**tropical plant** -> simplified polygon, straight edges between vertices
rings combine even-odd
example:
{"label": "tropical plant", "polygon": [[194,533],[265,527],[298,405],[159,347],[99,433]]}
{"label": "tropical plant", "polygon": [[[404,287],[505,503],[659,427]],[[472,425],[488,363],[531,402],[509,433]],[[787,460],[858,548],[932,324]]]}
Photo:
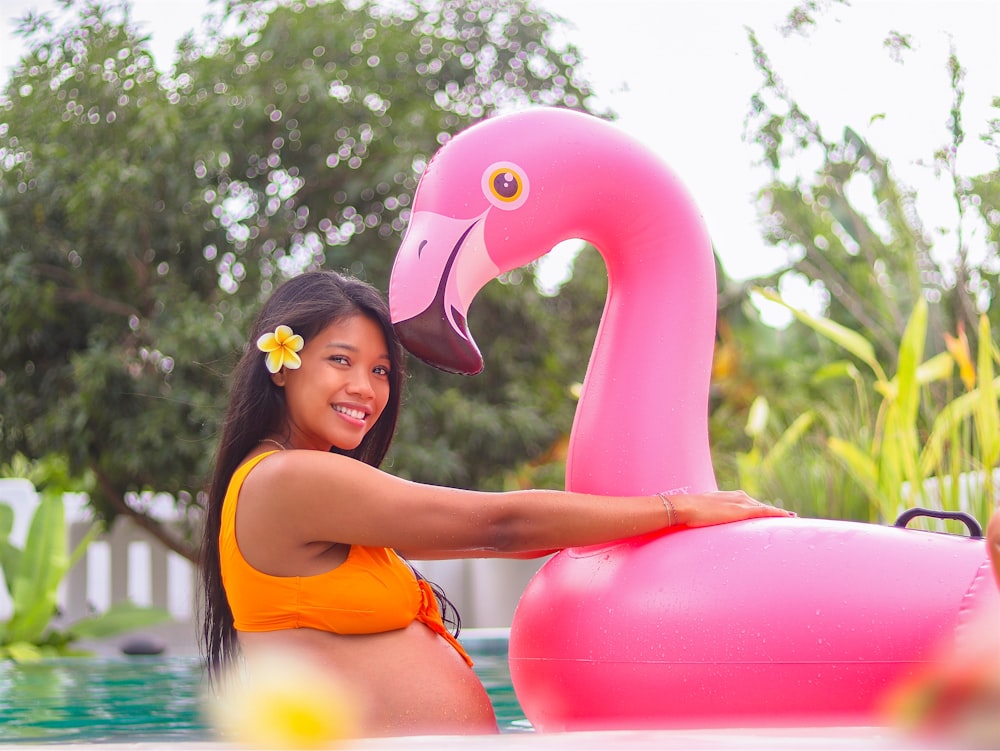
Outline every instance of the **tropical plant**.
{"label": "tropical plant", "polygon": [[23,547],[18,547],[11,538],[14,524],[14,511],[10,505],[0,502],[0,574],[13,606],[10,619],[0,624],[0,659],[27,661],[49,656],[86,654],[73,646],[79,639],[98,639],[161,622],[171,617],[165,610],[117,602],[103,613],[81,619],[64,626],[55,626],[58,609],[57,596],[60,585],[71,568],[83,558],[91,542],[105,530],[102,521],[94,522],[73,549],[69,549],[65,515],[64,493],[71,491],[82,492],[92,487],[93,479],[89,474],[74,476],[64,458],[55,455],[34,463],[22,455],[17,455],[0,469],[0,475],[26,478],[39,489],[39,503],[33,515]]}
{"label": "tropical plant", "polygon": [[[929,304],[922,298],[918,300],[906,326],[892,377],[877,359],[875,345],[861,334],[826,318],[813,316],[790,305],[772,290],[756,289],[764,297],[787,308],[800,321],[853,356],[854,360],[832,362],[817,373],[817,378],[847,378],[854,384],[859,412],[857,435],[829,437],[827,448],[865,493],[871,505],[871,521],[892,521],[906,507],[919,506],[933,509],[970,512],[983,524],[993,512],[997,497],[994,471],[1000,459],[1000,377],[994,377],[994,364],[1000,361],[1000,351],[992,340],[988,317],[980,316],[977,335],[979,342],[975,368],[963,330],[950,339],[947,349],[924,360]],[[956,364],[966,392],[943,399],[944,406],[927,420],[921,418],[921,402],[927,400],[933,383],[951,388]],[[854,362],[867,366],[870,372],[867,380]],[[870,407],[874,398],[879,403],[875,410]]]}
{"label": "tropical plant", "polygon": [[[786,298],[792,284],[806,286],[822,308],[822,336],[814,337],[804,325],[783,329],[784,359],[776,359],[768,349],[759,357],[758,340],[768,345],[776,336],[759,328],[741,333],[743,367],[770,407],[767,432],[754,440],[762,446],[771,445],[802,411],[811,410],[817,415],[811,430],[801,437],[794,454],[763,481],[769,497],[785,499],[789,507],[831,517],[866,519],[891,516],[896,510],[891,498],[905,492],[914,504],[922,492],[944,492],[943,503],[957,507],[961,485],[970,485],[979,499],[989,490],[975,479],[988,477],[989,436],[988,417],[957,419],[965,404],[974,401],[988,408],[992,401],[968,382],[927,371],[950,366],[945,357],[923,359],[924,342],[940,353],[942,344],[967,332],[972,348],[986,356],[994,345],[977,343],[982,331],[1000,326],[996,294],[1000,261],[1000,174],[996,170],[975,176],[958,171],[967,143],[965,124],[965,73],[955,46],[943,55],[939,88],[950,94],[951,106],[941,112],[941,123],[927,123],[930,138],[924,159],[911,158],[924,180],[951,196],[936,209],[952,208],[945,222],[922,216],[918,190],[901,180],[901,172],[875,145],[893,114],[874,110],[865,121],[832,131],[809,114],[775,68],[758,36],[750,30],[749,42],[762,83],[751,98],[745,136],[771,177],[757,196],[764,238],[789,259],[786,267],[746,284],[773,289]],[[852,12],[847,1],[797,2],[784,29],[786,34],[813,34],[827,10]],[[900,65],[921,40],[897,30],[887,30],[882,47]],[[1000,153],[1000,118],[991,121],[983,140]],[[935,449],[925,442],[934,434],[941,443],[944,464],[932,467]],[[925,313],[913,311],[914,300],[928,300]],[[855,348],[855,359],[843,360],[844,345]],[[919,345],[918,374],[908,374]],[[845,80],[844,92],[866,82]],[[808,497],[810,484],[817,489],[816,498]],[[941,484],[925,478],[941,474]]]}
{"label": "tropical plant", "polygon": [[72,647],[80,639],[104,638],[122,632],[155,624],[170,618],[169,613],[159,609],[139,606],[129,603],[116,603],[103,613],[81,619],[58,629],[52,623],[58,611],[57,596],[59,587],[66,574],[84,555],[89,545],[103,530],[101,522],[95,522],[72,551],[68,550],[64,506],[61,493],[48,490],[41,493],[23,548],[18,548],[10,539],[14,518],[13,508],[0,502],[0,572],[13,605],[11,618],[0,624],[0,658],[24,662],[46,657],[87,654]]}
{"label": "tropical plant", "polygon": [[751,300],[752,283],[730,281],[720,275],[718,335],[713,366],[709,421],[714,465],[720,487],[749,487],[757,496],[809,517],[861,520],[869,518],[868,503],[853,481],[830,460],[825,438],[833,425],[846,430],[844,410],[827,407],[853,397],[844,383],[816,383],[811,376],[833,357],[840,356],[836,346],[814,336],[806,327],[792,326],[777,328],[763,324]]}
{"label": "tropical plant", "polygon": [[782,467],[790,452],[799,444],[800,440],[816,419],[816,413],[811,410],[803,412],[790,424],[776,440],[765,445],[766,429],[769,417],[770,409],[767,399],[759,395],[751,405],[744,431],[751,441],[751,449],[737,455],[737,465],[739,476],[739,486],[752,496],[765,497],[765,486]]}
{"label": "tropical plant", "polygon": [[[963,121],[965,71],[954,48],[944,62],[952,103],[941,119],[947,123],[947,143],[927,145],[932,157],[917,162],[927,168],[925,180],[950,192],[954,209],[946,227],[933,227],[920,215],[917,189],[902,182],[890,160],[873,146],[863,130],[845,126],[839,138],[829,138],[818,122],[802,108],[775,69],[758,39],[751,31],[749,38],[756,66],[764,81],[753,97],[746,123],[748,139],[758,151],[760,164],[771,171],[771,180],[760,192],[759,208],[766,240],[787,252],[789,265],[770,276],[757,280],[759,285],[782,289],[785,276],[803,278],[823,298],[828,318],[851,330],[864,331],[881,361],[895,361],[912,300],[925,297],[932,302],[927,326],[937,338],[963,325],[974,338],[980,313],[988,314],[995,329],[1000,319],[1000,307],[992,305],[1000,277],[1000,221],[997,170],[976,176],[962,174],[957,166],[966,138]],[[872,112],[868,130],[877,131],[885,113]],[[892,31],[884,42],[888,50],[906,36]],[[1000,147],[995,132],[982,140]],[[819,165],[810,175],[807,165]],[[991,126],[1000,129],[1000,119]]]}

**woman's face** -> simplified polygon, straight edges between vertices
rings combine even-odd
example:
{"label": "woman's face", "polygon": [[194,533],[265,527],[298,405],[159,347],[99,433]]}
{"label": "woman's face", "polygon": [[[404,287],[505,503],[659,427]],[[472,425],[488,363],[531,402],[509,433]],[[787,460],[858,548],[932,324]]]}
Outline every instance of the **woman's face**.
{"label": "woman's face", "polygon": [[356,448],[381,415],[388,401],[390,392],[390,358],[385,338],[379,325],[365,315],[357,314],[333,322],[305,343],[299,354],[302,362],[300,368],[293,370],[284,368],[272,377],[275,383],[285,389],[289,445],[294,448],[307,448],[328,451],[332,446],[346,451]]}

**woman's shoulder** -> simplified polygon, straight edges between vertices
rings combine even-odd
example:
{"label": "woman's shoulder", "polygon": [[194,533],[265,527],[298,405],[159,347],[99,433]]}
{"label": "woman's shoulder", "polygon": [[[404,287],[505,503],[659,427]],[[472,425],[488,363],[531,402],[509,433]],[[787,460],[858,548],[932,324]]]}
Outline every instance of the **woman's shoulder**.
{"label": "woman's shoulder", "polygon": [[269,470],[279,472],[315,468],[321,470],[330,468],[343,469],[366,468],[370,470],[375,469],[352,457],[337,453],[311,449],[278,449],[264,446],[256,448],[246,455],[240,465],[241,469],[251,464],[255,466],[267,466]]}
{"label": "woman's shoulder", "polygon": [[255,450],[248,454],[234,475],[234,479],[242,472],[244,491],[262,490],[269,493],[280,490],[323,488],[327,490],[340,483],[354,483],[383,473],[379,470],[358,460],[341,454],[307,449],[264,449]]}
{"label": "woman's shoulder", "polygon": [[348,456],[314,450],[291,449],[250,453],[241,467],[246,473],[238,491],[238,504],[245,534],[258,534],[274,543],[276,535],[297,545],[316,541],[348,540],[355,525],[365,528],[370,523],[364,514],[359,517],[359,509],[369,507],[358,500],[384,496],[383,472]]}

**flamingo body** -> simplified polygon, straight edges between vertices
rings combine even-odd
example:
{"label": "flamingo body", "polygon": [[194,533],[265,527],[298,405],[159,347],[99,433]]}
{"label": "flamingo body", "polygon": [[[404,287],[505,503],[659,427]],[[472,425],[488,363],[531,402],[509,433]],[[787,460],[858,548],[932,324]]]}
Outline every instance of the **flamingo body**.
{"label": "flamingo body", "polygon": [[886,723],[885,697],[902,682],[919,676],[949,651],[970,650],[974,622],[987,613],[1000,623],[996,587],[980,539],[865,524],[815,519],[762,519],[559,553],[534,577],[518,605],[510,642],[511,671],[519,701],[535,727],[546,731],[662,727],[837,725],[873,726]]}
{"label": "flamingo body", "polygon": [[[983,540],[853,523],[797,519],[768,519],[673,532],[594,548],[563,550],[536,574],[518,605],[511,630],[510,659],[514,688],[529,720],[540,730],[786,722],[833,723],[871,721],[885,691],[932,659],[941,643],[956,640],[966,619],[983,610],[998,609]],[[567,465],[566,488],[603,495],[715,490],[707,430],[708,393],[715,328],[716,288],[711,244],[699,213],[678,179],[655,154],[604,121],[572,111],[540,108],[485,120],[453,138],[433,157],[417,188],[411,221],[397,255],[389,285],[390,314],[405,346],[418,357],[452,372],[475,374],[483,365],[465,320],[474,295],[493,278],[538,258],[564,239],[581,238],[598,248],[609,270],[608,296],[573,424]]]}

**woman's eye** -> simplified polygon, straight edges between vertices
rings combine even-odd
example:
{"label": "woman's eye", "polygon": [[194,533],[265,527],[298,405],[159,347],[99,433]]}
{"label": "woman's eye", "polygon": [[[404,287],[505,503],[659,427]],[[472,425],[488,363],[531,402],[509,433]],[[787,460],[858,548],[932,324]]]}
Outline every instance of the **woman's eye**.
{"label": "woman's eye", "polygon": [[349,364],[348,358],[342,355],[335,355],[330,357],[330,361],[339,364]]}
{"label": "woman's eye", "polygon": [[390,372],[389,368],[385,366],[378,366],[372,371],[379,375],[384,376],[388,376]]}

